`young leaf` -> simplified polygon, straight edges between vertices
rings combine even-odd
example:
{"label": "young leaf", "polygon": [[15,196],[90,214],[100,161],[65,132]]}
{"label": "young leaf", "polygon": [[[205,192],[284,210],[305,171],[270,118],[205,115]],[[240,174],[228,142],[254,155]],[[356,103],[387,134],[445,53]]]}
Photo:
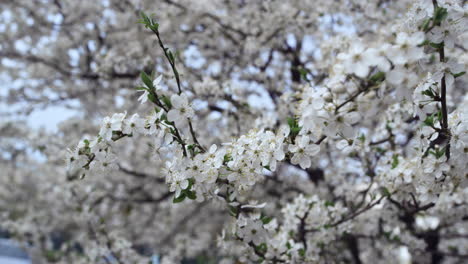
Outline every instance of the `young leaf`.
{"label": "young leaf", "polygon": [[392,161],[391,168],[393,169],[397,167],[399,163],[398,156],[398,154],[394,154],[392,157]]}
{"label": "young leaf", "polygon": [[422,90],[422,94],[432,98],[436,97],[435,96],[431,88],[428,89],[423,91]]}
{"label": "young leaf", "polygon": [[179,203],[185,200],[186,196],[186,195],[185,193],[181,193],[179,197],[175,198],[177,197],[174,197],[173,202],[174,203]]}
{"label": "young leaf", "polygon": [[273,219],[272,217],[265,216],[261,218],[262,223],[265,225],[271,222]]}
{"label": "young leaf", "polygon": [[444,42],[438,43],[434,43],[432,42],[428,44],[430,45],[430,46],[436,49],[440,49],[444,47]]}
{"label": "young leaf", "polygon": [[441,7],[437,7],[434,12],[434,18],[433,16],[434,24],[438,25],[447,17],[448,13],[446,8]]}
{"label": "young leaf", "polygon": [[426,117],[426,118],[423,122],[423,124],[427,126],[432,126],[430,127],[434,126],[435,118],[437,115],[437,113],[435,113],[431,115]]}
{"label": "young leaf", "polygon": [[463,72],[455,73],[457,74],[452,74],[454,77],[455,78],[459,77],[465,74],[466,73],[464,70]]}
{"label": "young leaf", "polygon": [[161,96],[161,101],[169,108],[167,109],[171,109],[172,108],[172,104],[170,100],[167,96]]}
{"label": "young leaf", "polygon": [[192,191],[185,191],[186,195],[189,199],[194,200],[196,199],[196,193]]}
{"label": "young leaf", "polygon": [[149,95],[148,93],[148,98],[151,102],[156,103],[157,102],[157,98],[154,96],[156,95],[154,95],[150,93]]}
{"label": "young leaf", "polygon": [[171,63],[174,64],[175,60],[174,59],[173,53],[170,51],[168,51],[168,56]]}
{"label": "young leaf", "polygon": [[381,83],[385,80],[385,73],[383,72],[379,72],[375,74],[370,77],[369,80],[373,85],[377,85]]}
{"label": "young leaf", "polygon": [[383,195],[386,196],[391,196],[391,194],[389,190],[385,187],[381,187],[381,189],[380,189]]}
{"label": "young leaf", "polygon": [[152,90],[153,89],[153,85],[150,77],[143,71],[142,71],[140,75],[141,78],[143,82],[148,88]]}
{"label": "young leaf", "polygon": [[290,136],[294,138],[300,132],[301,128],[298,124],[298,122],[296,118],[288,117],[287,120],[288,124],[290,128]]}

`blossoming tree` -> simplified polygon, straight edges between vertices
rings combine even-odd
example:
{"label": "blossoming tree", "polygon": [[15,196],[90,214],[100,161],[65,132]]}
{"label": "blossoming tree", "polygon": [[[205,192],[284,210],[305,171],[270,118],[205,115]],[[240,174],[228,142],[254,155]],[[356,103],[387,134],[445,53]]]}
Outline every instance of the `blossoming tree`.
{"label": "blossoming tree", "polygon": [[[155,254],[165,263],[177,263],[185,259],[222,263],[459,263],[468,258],[468,177],[468,101],[465,70],[467,59],[468,3],[454,0],[385,1],[174,1],[81,1],[68,1],[6,1],[1,31],[6,33],[0,48],[3,69],[10,78],[23,80],[1,98],[11,103],[29,102],[17,111],[27,113],[38,107],[59,104],[79,110],[82,117],[63,122],[58,133],[31,130],[22,123],[2,122],[2,168],[8,177],[2,177],[0,227],[35,250],[45,261],[65,263],[148,263]],[[39,161],[31,155],[31,149],[41,152],[46,161]]]}

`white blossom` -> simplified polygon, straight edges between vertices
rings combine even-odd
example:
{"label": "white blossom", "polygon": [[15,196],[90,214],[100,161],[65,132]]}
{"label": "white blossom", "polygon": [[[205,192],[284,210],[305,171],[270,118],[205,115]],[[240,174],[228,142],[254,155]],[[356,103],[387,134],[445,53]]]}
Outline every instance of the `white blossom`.
{"label": "white blossom", "polygon": [[176,125],[177,126],[183,126],[183,125],[187,120],[192,118],[194,114],[193,110],[188,102],[188,97],[184,94],[180,95],[175,94],[171,96],[172,109],[168,112],[167,117],[169,121],[173,121]]}

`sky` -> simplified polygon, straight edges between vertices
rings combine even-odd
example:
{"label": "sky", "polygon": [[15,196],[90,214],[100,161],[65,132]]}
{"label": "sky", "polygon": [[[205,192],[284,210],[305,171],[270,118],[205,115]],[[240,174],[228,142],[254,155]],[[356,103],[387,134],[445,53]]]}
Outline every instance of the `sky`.
{"label": "sky", "polygon": [[50,132],[56,132],[58,128],[58,124],[78,114],[77,112],[60,106],[50,106],[45,109],[41,110],[37,110],[27,117],[27,123],[34,129],[43,128]]}
{"label": "sky", "polygon": [[12,258],[10,257],[0,256],[0,263],[3,264],[31,264],[31,262],[27,259]]}
{"label": "sky", "polygon": [[18,244],[7,239],[0,238],[0,264],[31,264],[30,260],[28,259],[26,254],[18,245]]}

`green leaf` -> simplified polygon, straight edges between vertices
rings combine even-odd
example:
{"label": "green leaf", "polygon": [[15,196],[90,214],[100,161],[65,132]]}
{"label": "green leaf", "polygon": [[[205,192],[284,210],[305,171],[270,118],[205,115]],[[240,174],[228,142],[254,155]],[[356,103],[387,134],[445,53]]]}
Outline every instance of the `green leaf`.
{"label": "green leaf", "polygon": [[430,45],[430,46],[436,49],[440,49],[444,47],[444,42],[438,43],[434,43],[432,42],[428,44]]}
{"label": "green leaf", "polygon": [[299,68],[298,71],[299,72],[302,79],[306,81],[308,81],[308,80],[307,76],[308,72],[305,68]]}
{"label": "green leaf", "polygon": [[441,149],[439,150],[440,149],[436,149],[434,154],[436,157],[438,159],[445,155],[446,149],[445,147]]}
{"label": "green leaf", "polygon": [[325,201],[324,205],[327,207],[332,206],[336,205],[333,203],[335,202],[329,201]]}
{"label": "green leaf", "polygon": [[225,154],[223,159],[224,163],[226,163],[233,160],[232,159],[232,158],[230,154]]}
{"label": "green leaf", "polygon": [[432,89],[430,87],[429,89],[422,91],[422,94],[432,98],[436,97],[435,96]]}
{"label": "green leaf", "polygon": [[172,108],[172,104],[170,100],[167,96],[161,96],[161,101],[170,109]]}
{"label": "green leaf", "polygon": [[173,54],[171,51],[168,51],[168,57],[171,63],[173,64],[175,62]]}
{"label": "green leaf", "polygon": [[155,22],[152,18],[149,17],[143,12],[140,13],[141,19],[138,20],[137,23],[144,24],[146,28],[148,28],[154,31],[158,31],[159,24]]}
{"label": "green leaf", "polygon": [[360,134],[362,135],[361,136],[357,138],[362,142],[364,142],[366,138],[364,134]]}
{"label": "green leaf", "polygon": [[230,215],[234,217],[237,216],[238,211],[238,207],[230,206],[229,207],[229,211]]}
{"label": "green leaf", "polygon": [[383,72],[377,72],[376,74],[372,75],[369,79],[369,80],[372,84],[377,85],[381,83],[385,80],[385,73]]}
{"label": "green leaf", "polygon": [[302,127],[293,127],[295,128],[291,128],[291,133],[294,135],[296,135],[300,132],[301,128]]}
{"label": "green leaf", "polygon": [[184,190],[190,190],[193,185],[195,182],[196,181],[192,178],[189,178],[188,180],[189,184],[187,188]]}
{"label": "green leaf", "polygon": [[255,247],[257,251],[261,252],[262,253],[266,253],[267,251],[267,245],[264,243],[261,244]]}
{"label": "green leaf", "polygon": [[381,187],[381,189],[380,189],[383,195],[386,196],[391,196],[391,194],[389,190],[385,187]]}
{"label": "green leaf", "polygon": [[428,40],[424,40],[424,41],[416,46],[421,47],[428,45],[429,45],[430,41]]}
{"label": "green leaf", "polygon": [[146,25],[150,23],[150,21],[146,14],[143,12],[141,12],[140,15],[142,18],[143,19],[139,19],[138,22],[139,23],[144,24]]}
{"label": "green leaf", "polygon": [[288,117],[287,120],[287,122],[290,127],[294,127],[296,124],[296,119],[291,117]]}
{"label": "green leaf", "polygon": [[265,225],[269,223],[273,220],[273,218],[268,216],[265,216],[261,218],[262,223]]}
{"label": "green leaf", "polygon": [[197,199],[196,198],[196,193],[192,191],[185,191],[186,196],[190,199],[193,200]]}
{"label": "green leaf", "polygon": [[448,13],[446,8],[441,7],[437,7],[434,12],[434,16],[433,19],[434,23],[438,25],[439,24],[447,17]]}
{"label": "green leaf", "polygon": [[380,147],[376,147],[375,149],[378,153],[383,154],[384,154],[387,150]]}
{"label": "green leaf", "polygon": [[183,191],[180,196],[176,198],[177,197],[174,197],[173,202],[174,203],[179,203],[185,200],[186,196],[186,195]]}
{"label": "green leaf", "polygon": [[61,252],[59,251],[50,250],[46,250],[44,253],[44,257],[46,258],[48,262],[58,262],[60,260]]}
{"label": "green leaf", "polygon": [[144,84],[151,90],[153,90],[153,86],[151,78],[143,71],[142,71],[140,75],[141,78]]}
{"label": "green leaf", "polygon": [[157,101],[157,99],[155,95],[151,93],[149,93],[148,96],[148,98],[151,102],[156,103]]}
{"label": "green leaf", "polygon": [[387,122],[385,126],[386,130],[391,131],[392,129],[391,122]]}
{"label": "green leaf", "polygon": [[[41,145],[36,148],[40,151],[44,151],[48,148],[44,145]],[[89,143],[88,144],[89,146]]]}
{"label": "green leaf", "polygon": [[436,118],[438,114],[436,113],[435,113],[431,115],[426,117],[426,118],[423,122],[424,125],[431,126],[431,127],[434,126],[435,118]]}
{"label": "green leaf", "polygon": [[452,74],[454,77],[455,78],[459,77],[465,74],[466,73],[464,70],[463,72],[455,73],[457,74]]}
{"label": "green leaf", "polygon": [[392,232],[384,231],[383,234],[387,239],[390,239],[391,233]]}
{"label": "green leaf", "polygon": [[429,27],[431,20],[431,18],[429,18],[425,20],[421,27],[423,31],[427,31]]}
{"label": "green leaf", "polygon": [[290,136],[294,138],[300,132],[301,128],[298,124],[298,120],[297,119],[292,117],[288,117],[287,120],[287,122],[290,128]]}
{"label": "green leaf", "polygon": [[394,154],[392,157],[392,161],[391,168],[393,169],[397,167],[399,163],[398,156],[398,154]]}

